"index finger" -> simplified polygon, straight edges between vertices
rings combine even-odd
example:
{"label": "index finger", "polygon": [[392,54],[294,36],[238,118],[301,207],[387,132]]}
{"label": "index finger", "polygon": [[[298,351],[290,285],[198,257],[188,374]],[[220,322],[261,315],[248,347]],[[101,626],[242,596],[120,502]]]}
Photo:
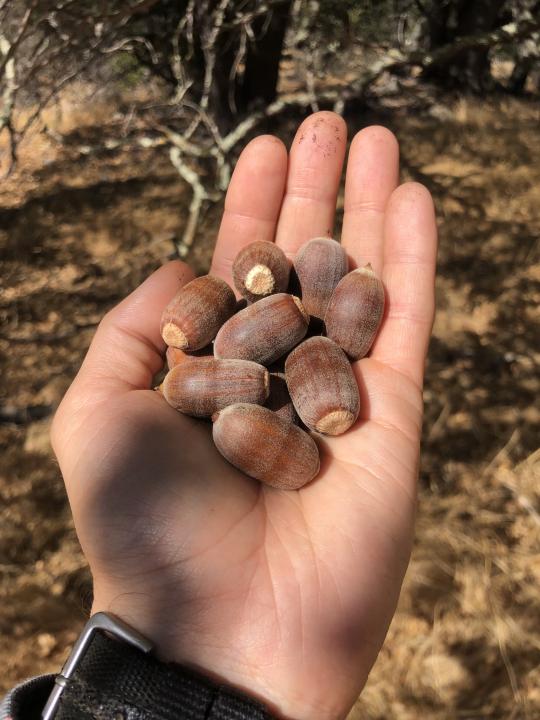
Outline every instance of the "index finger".
{"label": "index finger", "polygon": [[227,192],[224,211],[212,262],[210,273],[220,277],[234,287],[232,277],[232,265],[237,254],[245,246],[257,240],[273,241],[283,196],[287,171],[287,150],[279,139],[270,135],[264,135],[256,138],[249,143],[240,155]]}
{"label": "index finger", "polygon": [[[51,431],[51,438],[56,454],[60,454],[71,436],[74,418],[83,409],[87,414],[97,404],[130,391],[151,388],[153,376],[162,368],[165,345],[160,333],[160,318],[164,308],[180,288],[193,278],[193,271],[182,261],[173,261],[160,268],[119,304],[107,313],[99,325],[80,369],[57,410]],[[66,423],[70,430],[66,434]]]}
{"label": "index finger", "polygon": [[148,389],[151,385],[153,375],[158,372],[163,364],[165,345],[160,333],[160,317],[167,304],[181,288],[194,277],[191,268],[181,261],[173,261],[158,269],[127,297],[104,316],[97,329],[74,385],[88,381],[94,386],[96,395],[103,389],[105,393],[113,394],[135,389]]}

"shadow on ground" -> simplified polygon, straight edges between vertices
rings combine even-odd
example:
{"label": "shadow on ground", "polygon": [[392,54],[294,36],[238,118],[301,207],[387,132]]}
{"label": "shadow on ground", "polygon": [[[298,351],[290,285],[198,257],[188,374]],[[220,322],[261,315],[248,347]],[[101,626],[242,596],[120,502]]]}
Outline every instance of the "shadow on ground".
{"label": "shadow on ground", "polygon": [[[389,125],[401,141],[404,178],[424,182],[435,195],[440,229],[438,311],[427,369],[419,522],[416,547],[399,610],[378,663],[352,717],[386,720],[470,718],[533,718],[540,714],[538,598],[532,590],[539,581],[537,554],[539,493],[537,448],[540,425],[538,394],[540,267],[538,253],[540,230],[540,146],[538,105],[499,98],[491,104],[460,101],[446,107],[442,119],[425,112],[364,112],[347,120],[351,132],[373,121]],[[0,191],[0,249],[3,259],[0,346],[0,369],[5,382],[0,405],[21,408],[42,404],[56,406],[77,369],[102,314],[171,255],[190,198],[163,153],[125,147],[97,155],[83,155],[75,149],[103,132],[103,127],[78,128],[63,151],[34,152],[48,163],[30,159]],[[57,466],[49,452],[47,418],[36,422],[0,425],[3,465],[0,477],[0,631],[5,640],[0,651],[4,688],[28,674],[57,669],[82,623],[90,598],[90,579],[76,541]],[[190,258],[199,273],[207,269],[219,219],[219,207],[205,215],[199,240]],[[289,142],[295,126],[288,121],[275,131]]]}

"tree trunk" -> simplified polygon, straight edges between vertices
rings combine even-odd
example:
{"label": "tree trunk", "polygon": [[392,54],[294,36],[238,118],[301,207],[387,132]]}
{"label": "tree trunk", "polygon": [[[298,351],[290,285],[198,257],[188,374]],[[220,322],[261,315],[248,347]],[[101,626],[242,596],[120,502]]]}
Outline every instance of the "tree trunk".
{"label": "tree trunk", "polygon": [[[465,0],[454,0],[441,7],[441,3],[434,3],[428,17],[428,25],[431,50],[454,41],[458,38],[482,33],[496,28],[505,0],[479,0],[472,2]],[[450,63],[434,64],[425,72],[425,76],[447,87],[465,89],[475,92],[483,92],[493,87],[489,54],[489,48],[466,49],[454,57]]]}
{"label": "tree trunk", "polygon": [[534,63],[534,59],[531,57],[524,57],[517,60],[514,66],[509,82],[509,90],[514,93],[521,94],[524,90],[527,79]]}
{"label": "tree trunk", "polygon": [[[247,19],[260,8],[257,0],[241,3],[231,3],[222,16],[219,10],[220,0],[199,0],[194,3],[190,34],[184,29],[179,38],[179,54],[184,71],[193,88],[191,95],[197,102],[205,93],[205,81],[208,95],[206,109],[223,134],[235,126],[237,116],[246,114],[254,105],[271,103],[276,98],[280,63],[292,0],[268,1],[269,9],[251,20],[250,25],[254,40],[248,40],[245,55],[238,64],[241,39],[241,28],[238,22],[240,4]],[[137,44],[135,50],[138,60],[174,88],[178,81],[174,71],[176,63],[174,39],[188,8],[188,0],[159,0],[135,26],[136,34],[147,39],[149,44]],[[209,62],[211,66],[211,81],[207,72]],[[155,50],[153,55],[148,49],[149,45]]]}
{"label": "tree trunk", "polygon": [[450,14],[452,7],[451,3],[445,4],[435,2],[431,8],[427,17],[429,48],[434,49],[448,44],[453,38],[449,36],[450,28]]}
{"label": "tree trunk", "polygon": [[251,25],[255,40],[248,43],[243,71],[231,78],[231,72],[234,67],[240,46],[240,35],[238,29],[221,33],[217,43],[217,59],[211,91],[209,110],[222,131],[228,131],[234,125],[236,116],[246,114],[253,106],[269,104],[276,98],[280,64],[284,41],[289,19],[289,13],[292,2],[284,2],[275,6],[270,12],[254,19]]}
{"label": "tree trunk", "polygon": [[269,104],[276,98],[280,64],[285,36],[289,20],[289,15],[292,2],[288,2],[277,6],[272,10],[270,18],[263,16],[256,19],[252,26],[256,40],[248,46],[244,73],[237,86],[235,95],[238,112],[245,113],[255,104]]}

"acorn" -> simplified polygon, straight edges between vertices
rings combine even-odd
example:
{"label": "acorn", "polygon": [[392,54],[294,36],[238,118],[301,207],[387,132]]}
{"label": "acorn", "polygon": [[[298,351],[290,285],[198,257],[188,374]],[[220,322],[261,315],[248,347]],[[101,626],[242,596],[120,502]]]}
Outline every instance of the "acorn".
{"label": "acorn", "polygon": [[168,369],[170,370],[174,367],[182,362],[196,358],[209,357],[213,357],[213,349],[211,344],[201,349],[190,353],[187,353],[175,347],[169,346],[166,351],[166,358]]}
{"label": "acorn", "polygon": [[385,298],[383,283],[375,275],[370,264],[352,271],[341,280],[334,291],[324,318],[327,336],[339,345],[353,361],[362,358],[369,352],[380,326],[384,312]]}
{"label": "acorn", "polygon": [[298,298],[284,293],[279,293],[262,299],[234,315],[219,330],[214,343],[214,355],[218,358],[231,358],[251,360],[267,366],[300,342],[306,334],[309,318]]}
{"label": "acorn", "polygon": [[284,372],[275,371],[269,373],[270,383],[269,395],[264,405],[271,410],[284,419],[294,423],[298,423],[298,417],[291,399],[287,386]]}
{"label": "acorn", "polygon": [[234,293],[227,283],[220,278],[210,275],[206,275],[195,279],[183,286],[167,306],[162,314],[161,323],[161,334],[166,344],[187,351],[194,351],[202,348],[213,340],[221,326],[236,310],[236,299]]}
{"label": "acorn", "polygon": [[166,360],[168,369],[171,370],[177,365],[184,361],[193,357],[187,354],[181,349],[169,346],[166,351]]}
{"label": "acorn", "polygon": [[247,475],[279,489],[290,490],[298,489],[312,480],[318,474],[320,465],[318,448],[314,440],[304,431],[267,408],[257,405],[240,403],[229,406],[214,416],[213,435],[214,442],[220,453],[233,465]]}
{"label": "acorn", "polygon": [[193,351],[192,353],[187,353],[182,350],[171,346],[167,347],[166,354],[166,360],[168,369],[170,370],[177,365],[186,360],[189,360],[200,357],[213,357],[213,349],[211,344],[197,351]]}
{"label": "acorn", "polygon": [[211,358],[193,358],[174,367],[166,376],[160,388],[168,404],[183,413],[197,417],[211,417],[213,413],[235,403],[242,402],[262,404],[267,400],[269,393],[269,372],[262,366],[253,362],[242,360],[219,360]]}
{"label": "acorn", "polygon": [[235,286],[239,293],[250,302],[254,302],[270,294],[285,292],[289,283],[290,265],[285,253],[274,242],[264,241],[256,241],[244,247],[237,255],[232,266],[233,279]]}
{"label": "acorn", "polygon": [[330,238],[314,238],[303,245],[298,252],[294,261],[294,266],[301,290],[302,302],[308,314],[320,320],[324,319],[325,312],[335,287],[348,271],[348,261],[346,253],[342,246],[336,241]]}
{"label": "acorn", "polygon": [[321,336],[315,336],[306,340],[291,352],[285,363],[285,376],[290,395],[300,419],[312,430],[329,435],[339,435],[345,432],[357,419],[360,407],[359,390],[350,363],[342,349],[331,340]]}

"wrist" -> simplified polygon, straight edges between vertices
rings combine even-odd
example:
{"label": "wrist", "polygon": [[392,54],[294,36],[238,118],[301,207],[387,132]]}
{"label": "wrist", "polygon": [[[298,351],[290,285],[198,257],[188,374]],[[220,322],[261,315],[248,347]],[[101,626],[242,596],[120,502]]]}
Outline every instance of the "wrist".
{"label": "wrist", "polygon": [[[357,693],[353,692],[348,699],[337,697],[333,686],[331,674],[324,673],[329,682],[298,682],[293,678],[289,681],[283,681],[281,670],[273,665],[271,648],[264,656],[265,662],[251,663],[242,650],[242,643],[225,645],[207,637],[200,619],[184,617],[182,623],[165,611],[152,612],[146,605],[147,596],[141,595],[141,603],[136,605],[124,596],[117,596],[114,600],[105,601],[103,597],[95,596],[91,614],[102,611],[115,614],[152,642],[154,655],[164,662],[177,664],[208,677],[215,683],[227,685],[263,704],[272,713],[283,720],[336,720],[346,717],[356,698]],[[274,680],[276,674],[280,676],[279,682]],[[190,614],[188,609],[184,615]]]}
{"label": "wrist", "polygon": [[252,720],[272,720],[269,710],[260,703],[233,688],[215,682],[209,677],[173,663],[165,663],[153,656],[151,643],[133,628],[112,614],[95,612],[87,623],[55,682],[54,688],[42,713],[44,720],[75,720],[81,717],[111,716],[125,717],[126,712],[135,720],[142,720],[150,716],[158,720],[187,715],[195,720],[235,720],[239,717],[248,717]]}
{"label": "wrist", "polygon": [[151,654],[165,666],[176,667],[199,676],[219,686],[227,686],[252,698],[257,702],[263,704],[278,717],[289,720],[289,716],[283,715],[259,689],[259,685],[252,676],[248,667],[231,667],[229,653],[223,649],[209,648],[197,632],[192,632],[185,626],[189,623],[178,623],[170,613],[162,612],[150,613],[143,602],[137,607],[130,603],[126,603],[121,596],[110,602],[99,601],[99,597],[94,599],[90,616],[100,613],[109,613],[118,618],[150,642],[152,646]]}

